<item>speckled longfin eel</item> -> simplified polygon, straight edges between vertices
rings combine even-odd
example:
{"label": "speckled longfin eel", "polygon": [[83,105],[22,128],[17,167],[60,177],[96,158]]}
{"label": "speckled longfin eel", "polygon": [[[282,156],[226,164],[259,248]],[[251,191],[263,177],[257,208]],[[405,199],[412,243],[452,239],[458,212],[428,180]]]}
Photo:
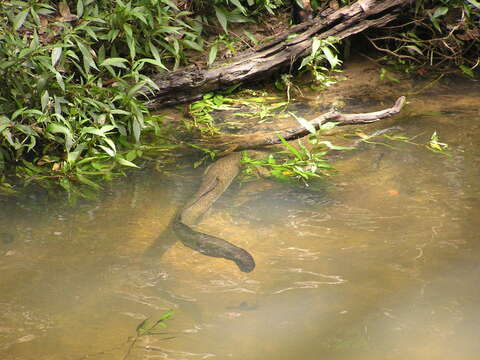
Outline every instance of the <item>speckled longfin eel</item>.
{"label": "speckled longfin eel", "polygon": [[230,185],[240,171],[240,167],[241,153],[232,153],[218,160],[209,167],[203,176],[201,186],[191,199],[176,216],[173,222],[173,228],[175,232],[180,238],[183,244],[205,255],[215,257],[223,258],[234,261],[242,272],[251,272],[255,266],[254,258],[245,250],[225,240],[195,230],[191,228],[225,191]]}

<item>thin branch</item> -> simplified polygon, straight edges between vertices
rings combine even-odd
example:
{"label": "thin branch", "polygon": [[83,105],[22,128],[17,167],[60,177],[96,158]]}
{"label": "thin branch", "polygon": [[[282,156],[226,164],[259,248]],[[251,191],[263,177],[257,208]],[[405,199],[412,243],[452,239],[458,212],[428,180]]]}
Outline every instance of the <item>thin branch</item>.
{"label": "thin branch", "polygon": [[[405,103],[406,99],[404,96],[398,98],[393,107],[374,112],[353,114],[345,114],[335,111],[330,111],[317,117],[309,122],[318,130],[322,124],[329,122],[335,122],[340,123],[337,125],[348,125],[372,123],[384,118],[394,115],[400,112]],[[279,132],[275,135],[263,134],[258,138],[252,138],[251,134],[249,136],[233,138],[234,142],[236,146],[235,150],[241,150],[257,148],[262,146],[280,144],[281,142],[280,137],[281,137],[288,141],[299,139],[311,133],[303,126],[298,126],[300,127],[284,130]]]}

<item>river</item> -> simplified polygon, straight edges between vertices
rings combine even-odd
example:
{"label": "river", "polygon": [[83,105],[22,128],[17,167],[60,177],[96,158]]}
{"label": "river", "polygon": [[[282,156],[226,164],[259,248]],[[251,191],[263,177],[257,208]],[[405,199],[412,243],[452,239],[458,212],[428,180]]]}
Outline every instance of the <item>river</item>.
{"label": "river", "polygon": [[[339,172],[322,188],[293,188],[269,181],[260,181],[257,186],[234,185],[207,214],[200,225],[201,229],[249,250],[258,265],[252,273],[244,274],[230,261],[203,256],[182,245],[168,227],[173,215],[199,186],[200,169],[167,176],[151,171],[138,172],[109,186],[99,200],[80,200],[74,207],[33,192],[22,198],[0,198],[0,358],[4,360],[25,360],[218,359],[271,360],[294,359],[410,359],[477,359],[480,353],[480,288],[477,283],[480,276],[480,85],[457,82],[408,97],[412,102],[405,112],[389,120],[360,128],[366,135],[387,127],[400,127],[388,134],[407,136],[420,146],[378,137],[352,151],[343,153],[332,160]],[[131,346],[138,325],[146,318],[156,319],[170,309],[174,312],[161,334],[142,336]],[[449,144],[450,156],[433,153],[424,146],[436,130],[442,142]]]}

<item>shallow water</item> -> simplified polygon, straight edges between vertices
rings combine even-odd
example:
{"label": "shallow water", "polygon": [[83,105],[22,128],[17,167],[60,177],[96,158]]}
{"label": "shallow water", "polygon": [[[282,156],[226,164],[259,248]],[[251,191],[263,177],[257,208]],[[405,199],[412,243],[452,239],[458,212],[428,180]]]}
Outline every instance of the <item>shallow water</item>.
{"label": "shallow water", "polygon": [[124,359],[138,324],[148,317],[155,319],[171,308],[175,312],[163,334],[140,337],[131,349],[127,359],[331,359],[477,359],[480,352],[478,337],[480,329],[479,245],[480,216],[480,87],[468,84],[412,98],[413,104],[400,116],[362,129],[366,134],[395,125],[403,129],[395,133],[416,136],[415,142],[426,143],[434,131],[450,146],[452,157],[435,154],[421,146],[389,141],[389,146],[367,144],[334,160],[339,172],[322,191],[292,189],[265,181],[253,186],[233,186],[200,223],[202,230],[228,240],[252,252],[258,267],[250,274],[240,273],[234,264],[222,259],[208,258],[183,246],[167,228],[172,216],[198,186],[199,170],[169,178],[150,172],[135,175],[113,186],[101,200],[81,202],[73,208],[42,200],[41,194],[31,194],[28,200],[1,199],[0,240],[0,358],[41,360]]}

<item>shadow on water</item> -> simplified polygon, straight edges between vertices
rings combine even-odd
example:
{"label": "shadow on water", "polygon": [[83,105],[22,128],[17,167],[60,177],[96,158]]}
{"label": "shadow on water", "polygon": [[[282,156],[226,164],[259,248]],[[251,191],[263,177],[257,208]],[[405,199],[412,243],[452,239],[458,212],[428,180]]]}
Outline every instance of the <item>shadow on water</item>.
{"label": "shadow on water", "polygon": [[0,359],[40,360],[123,359],[137,326],[146,318],[156,318],[170,309],[175,311],[164,336],[141,336],[127,359],[320,359],[475,359],[480,352],[478,341],[480,290],[477,285],[480,270],[478,237],[480,210],[480,115],[478,107],[479,87],[470,87],[466,93],[456,88],[413,98],[409,114],[361,129],[367,134],[393,126],[401,126],[399,132],[425,145],[434,131],[451,147],[451,157],[435,154],[424,147],[377,138],[374,143],[362,145],[360,149],[335,157],[335,165],[339,172],[326,187],[314,191],[289,187],[269,181],[232,186],[198,225],[202,230],[250,250],[258,265],[251,274],[240,273],[232,262],[203,256],[182,245],[169,228],[173,216],[199,185],[199,171],[167,178],[147,172],[130,177],[126,183],[116,184],[101,200],[82,202],[71,208],[42,200],[41,194],[32,194],[25,200],[0,200],[3,212],[0,221]]}

